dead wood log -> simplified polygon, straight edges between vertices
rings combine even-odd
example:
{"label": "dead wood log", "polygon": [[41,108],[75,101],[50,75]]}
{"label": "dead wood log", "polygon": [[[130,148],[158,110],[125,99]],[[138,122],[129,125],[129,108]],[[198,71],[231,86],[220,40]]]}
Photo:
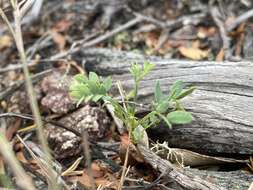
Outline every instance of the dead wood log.
{"label": "dead wood log", "polygon": [[[193,113],[194,118],[194,122],[189,125],[174,126],[171,130],[165,127],[162,127],[151,130],[150,135],[158,139],[167,141],[171,147],[175,147],[189,149],[200,153],[211,154],[238,154],[249,155],[253,153],[253,63],[249,62],[212,62],[204,61],[200,62],[192,61],[182,61],[152,57],[145,57],[139,54],[114,51],[103,49],[85,49],[82,53],[77,56],[82,60],[87,71],[94,71],[103,76],[112,75],[115,80],[121,80],[125,90],[131,89],[133,81],[128,71],[130,64],[134,62],[144,63],[147,59],[156,65],[154,69],[144,80],[141,85],[140,90],[139,101],[143,103],[149,103],[154,91],[155,81],[159,80],[164,91],[168,91],[172,83],[177,80],[182,80],[187,85],[193,85],[198,88],[192,95],[184,99],[183,103],[186,109]],[[118,94],[117,89],[113,93]]]}
{"label": "dead wood log", "polygon": [[179,168],[172,164],[168,161],[161,158],[151,151],[140,145],[138,147],[140,151],[144,157],[145,161],[149,164],[155,169],[162,173],[163,177],[168,179],[165,180],[172,182],[168,186],[174,189],[200,190],[222,190],[243,189],[248,189],[253,178],[251,175],[247,175],[240,171],[232,172],[226,172],[208,171],[186,168]]}

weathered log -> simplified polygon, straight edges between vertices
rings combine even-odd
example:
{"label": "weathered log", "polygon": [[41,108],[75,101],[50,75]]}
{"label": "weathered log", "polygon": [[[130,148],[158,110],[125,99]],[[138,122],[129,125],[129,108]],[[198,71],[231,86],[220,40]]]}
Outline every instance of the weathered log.
{"label": "weathered log", "polygon": [[175,189],[198,190],[223,190],[248,189],[253,179],[252,175],[248,175],[240,171],[230,172],[226,172],[208,171],[186,168],[179,168],[172,164],[168,161],[161,158],[151,151],[140,145],[138,147],[143,156],[147,163],[149,163],[152,167],[160,172],[168,180],[172,182],[168,187]]}
{"label": "weathered log", "polygon": [[[187,86],[192,85],[197,87],[193,94],[183,100],[183,104],[187,110],[193,113],[194,121],[189,125],[174,126],[172,130],[165,127],[156,128],[151,131],[150,135],[158,139],[167,141],[171,147],[175,147],[189,149],[200,153],[211,154],[238,154],[249,155],[253,153],[253,63],[245,61],[241,62],[212,62],[204,61],[200,62],[192,61],[182,61],[152,57],[145,57],[139,54],[114,51],[103,49],[86,49],[78,56],[81,60],[85,60],[85,67],[87,71],[94,71],[103,76],[112,75],[114,80],[121,80],[125,90],[132,89],[133,81],[128,71],[132,62],[144,63],[147,59],[156,65],[153,71],[145,78],[141,84],[139,95],[139,101],[143,103],[149,103],[153,95],[155,82],[159,79],[163,91],[168,92],[170,85],[177,80],[182,80]],[[116,89],[115,93],[118,93]]]}

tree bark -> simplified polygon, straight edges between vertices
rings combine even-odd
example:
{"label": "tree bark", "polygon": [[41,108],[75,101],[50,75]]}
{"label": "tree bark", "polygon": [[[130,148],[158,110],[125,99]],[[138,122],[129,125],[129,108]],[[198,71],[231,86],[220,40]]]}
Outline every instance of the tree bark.
{"label": "tree bark", "polygon": [[156,170],[158,171],[163,175],[161,176],[168,179],[164,180],[173,182],[167,186],[174,189],[198,190],[223,190],[248,189],[253,179],[251,175],[247,175],[240,171],[230,172],[226,172],[208,171],[186,168],[179,168],[172,164],[168,161],[159,157],[154,153],[150,150],[140,145],[138,147],[144,158],[146,162],[152,166]]}
{"label": "tree bark", "polygon": [[[253,154],[253,63],[245,61],[241,62],[212,62],[204,61],[200,62],[192,61],[182,61],[152,57],[145,57],[139,54],[114,51],[103,49],[86,49],[76,57],[85,62],[85,67],[87,71],[94,71],[103,76],[112,75],[113,79],[122,81],[123,88],[127,91],[133,87],[133,81],[128,71],[131,63],[135,62],[142,63],[148,60],[156,65],[153,70],[142,82],[140,88],[138,102],[149,104],[153,96],[155,82],[159,79],[163,91],[168,93],[170,86],[177,80],[182,80],[186,86],[194,85],[197,89],[188,97],[182,101],[185,108],[193,114],[194,120],[191,124],[174,126],[172,130],[165,127],[154,128],[149,131],[150,137],[155,140],[168,141],[169,145],[173,147],[188,149],[201,153],[216,155],[233,154],[249,155]],[[112,93],[117,96],[118,92],[116,88]]]}

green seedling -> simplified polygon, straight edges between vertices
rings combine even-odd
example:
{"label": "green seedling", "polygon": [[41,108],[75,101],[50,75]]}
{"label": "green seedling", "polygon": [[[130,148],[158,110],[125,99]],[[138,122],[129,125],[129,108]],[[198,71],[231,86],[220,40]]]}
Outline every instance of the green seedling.
{"label": "green seedling", "polygon": [[185,89],[182,81],[177,81],[169,88],[169,94],[164,94],[161,88],[159,81],[156,82],[154,94],[154,100],[153,100],[150,112],[142,118],[136,117],[138,102],[138,91],[140,87],[140,84],[144,77],[149,74],[155,65],[148,62],[146,62],[142,65],[136,63],[131,65],[130,72],[134,80],[134,85],[132,90],[127,94],[122,94],[122,90],[119,88],[123,102],[110,96],[109,92],[112,86],[112,79],[109,77],[103,80],[95,72],[90,72],[88,77],[80,74],[74,76],[73,81],[70,87],[70,96],[76,99],[78,106],[80,103],[89,101],[96,102],[101,101],[112,106],[115,114],[124,124],[128,130],[131,138],[134,143],[139,142],[143,135],[141,133],[140,126],[144,129],[157,125],[163,121],[166,125],[171,128],[173,124],[189,124],[192,120],[192,114],[184,110],[184,109],[180,102],[180,100],[193,92],[195,88],[192,87]]}

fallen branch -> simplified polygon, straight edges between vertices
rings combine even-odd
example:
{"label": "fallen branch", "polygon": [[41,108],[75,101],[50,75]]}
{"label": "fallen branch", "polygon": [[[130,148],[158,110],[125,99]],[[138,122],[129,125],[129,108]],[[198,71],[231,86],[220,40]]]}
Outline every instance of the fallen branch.
{"label": "fallen branch", "polygon": [[[85,49],[82,54],[78,54],[78,59],[86,61],[85,68],[87,71],[93,71],[103,76],[112,76],[115,81],[125,81],[122,84],[125,91],[131,90],[134,82],[129,74],[129,68],[133,62],[142,63],[146,61],[150,61],[156,65],[154,70],[143,80],[140,87],[138,103],[149,104],[154,92],[155,81],[159,80],[163,91],[167,93],[171,84],[177,80],[181,80],[188,86],[194,85],[197,89],[188,97],[183,100],[183,106],[194,115],[194,122],[190,125],[178,125],[169,130],[166,126],[151,129],[149,135],[155,140],[168,141],[170,146],[179,148],[188,149],[205,154],[216,154],[221,156],[221,154],[238,154],[249,155],[253,154],[253,119],[251,115],[253,111],[253,84],[252,80],[253,72],[253,66],[252,62],[216,62],[204,61],[200,62],[192,61],[183,61],[159,58],[160,57],[149,57],[138,54],[97,48],[95,49]],[[117,97],[119,92],[115,88],[112,92]],[[144,114],[145,108],[140,108],[140,114]]]}
{"label": "fallen branch", "polygon": [[163,174],[163,178],[167,178],[166,181],[171,181],[170,185],[169,187],[173,189],[180,189],[182,188],[188,190],[217,190],[238,189],[247,189],[253,179],[251,175],[244,174],[243,172],[226,172],[208,171],[204,171],[195,169],[185,168],[179,168],[172,164],[168,161],[161,158],[154,153],[150,150],[145,148],[144,146],[138,145],[140,151],[144,157],[145,161],[149,164],[156,170]]}
{"label": "fallen branch", "polygon": [[231,41],[230,37],[229,37],[226,28],[225,30],[225,25],[219,17],[221,17],[220,13],[217,7],[211,7],[210,10],[211,15],[215,23],[219,29],[220,34],[222,41],[222,47],[224,51],[225,57],[224,55],[225,60],[231,58],[232,54],[230,49]]}
{"label": "fallen branch", "polygon": [[233,30],[242,23],[249,19],[249,18],[253,17],[253,9],[250,10],[244,13],[238,17],[230,24],[229,25],[228,27],[227,25],[227,31],[230,32]]}
{"label": "fallen branch", "polygon": [[184,189],[195,190],[225,190],[225,188],[220,187],[206,180],[202,179],[197,176],[191,175],[184,173],[183,169],[181,169],[181,170],[169,162],[169,161],[162,159],[154,153],[148,149],[141,145],[139,145],[138,148],[143,156],[144,156],[145,161],[150,164],[153,168],[159,171],[167,177],[172,181],[176,183],[175,189],[180,189],[178,188],[183,187]]}
{"label": "fallen branch", "polygon": [[90,47],[98,44],[105,41],[106,40],[115,35],[131,27],[144,20],[140,17],[135,17],[135,18],[122,25],[121,25],[115,29],[104,34],[81,45],[82,46],[75,47],[71,49],[66,52],[63,52],[55,55],[50,58],[50,60],[60,59],[67,56],[77,52],[81,49]]}

